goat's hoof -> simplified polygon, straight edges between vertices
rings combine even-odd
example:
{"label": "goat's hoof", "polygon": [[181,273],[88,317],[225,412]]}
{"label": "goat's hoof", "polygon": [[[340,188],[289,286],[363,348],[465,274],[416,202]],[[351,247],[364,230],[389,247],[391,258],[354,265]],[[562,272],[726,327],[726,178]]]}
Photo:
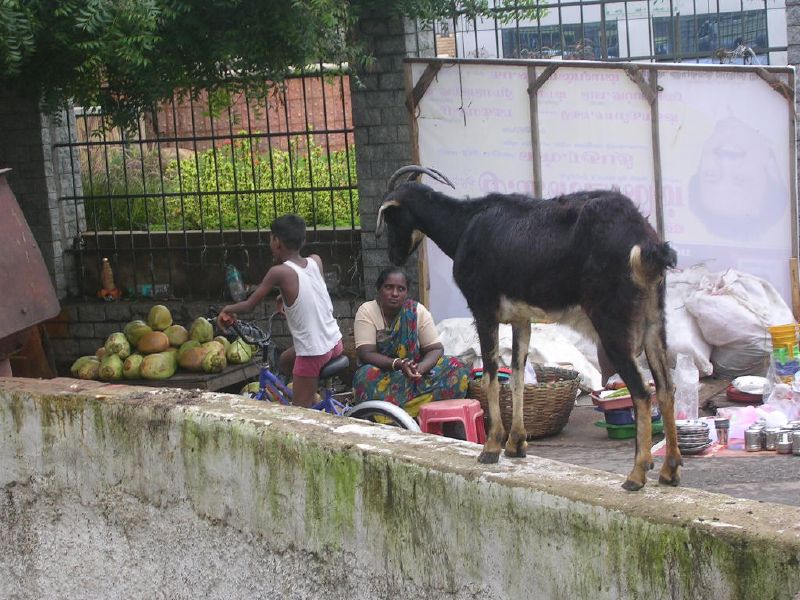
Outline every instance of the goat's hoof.
{"label": "goat's hoof", "polygon": [[681,466],[683,466],[683,460],[681,456],[673,457],[669,457],[665,460],[665,464],[670,470],[675,471]]}
{"label": "goat's hoof", "polygon": [[680,477],[676,474],[671,477],[671,478],[664,475],[659,475],[659,484],[665,485],[669,485],[674,487],[680,485]]}
{"label": "goat's hoof", "polygon": [[527,454],[526,453],[526,448],[522,447],[522,448],[513,449],[505,448],[505,455],[510,458],[525,458]]}
{"label": "goat's hoof", "polygon": [[628,491],[637,491],[644,487],[645,484],[634,481],[630,479],[626,479],[626,481],[622,484],[622,488]]}
{"label": "goat's hoof", "polygon": [[477,459],[480,464],[495,464],[499,462],[499,451],[493,452],[482,451]]}

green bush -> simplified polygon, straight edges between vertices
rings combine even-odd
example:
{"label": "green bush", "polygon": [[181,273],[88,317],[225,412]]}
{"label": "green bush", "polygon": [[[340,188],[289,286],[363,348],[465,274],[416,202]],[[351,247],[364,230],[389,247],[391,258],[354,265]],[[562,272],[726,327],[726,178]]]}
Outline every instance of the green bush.
{"label": "green bush", "polygon": [[[275,217],[295,212],[304,217],[309,225],[351,228],[359,225],[357,189],[348,187],[356,178],[354,147],[326,154],[312,139],[307,152],[299,146],[306,136],[290,139],[289,149],[285,151],[276,148],[263,152],[248,139],[240,139],[211,148],[191,157],[163,163],[156,149],[143,151],[135,145],[111,152],[91,172],[84,167],[83,180],[88,228],[99,230],[135,230],[174,231],[198,229],[266,229]],[[143,194],[157,194],[144,198]]]}

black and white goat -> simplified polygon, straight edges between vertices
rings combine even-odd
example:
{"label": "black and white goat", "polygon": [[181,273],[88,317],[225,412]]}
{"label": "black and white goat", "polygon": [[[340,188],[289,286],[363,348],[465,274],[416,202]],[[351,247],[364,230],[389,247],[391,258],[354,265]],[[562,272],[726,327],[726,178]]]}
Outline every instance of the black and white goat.
{"label": "black and white goat", "polygon": [[525,457],[527,446],[522,406],[524,368],[530,340],[531,319],[556,319],[573,306],[582,309],[597,332],[603,349],[633,395],[636,422],[636,449],[634,467],[622,487],[637,491],[646,483],[646,472],[653,467],[650,392],[635,359],[644,348],[652,373],[666,431],[666,456],[658,481],[677,486],[682,461],[677,443],[673,405],[673,386],[667,361],[664,313],[665,269],[675,265],[676,253],[664,243],[629,198],[615,191],[586,191],[544,200],[516,194],[495,194],[473,199],[454,199],[416,181],[423,173],[454,188],[446,177],[434,170],[411,164],[398,170],[389,181],[387,193],[378,214],[377,234],[387,225],[389,258],[393,264],[403,264],[427,234],[453,261],[453,275],[472,312],[480,342],[484,372],[483,382],[489,402],[490,429],[479,462],[497,463],[505,434],[499,412],[498,351],[498,323],[512,324],[512,425],[504,449],[508,457]]}

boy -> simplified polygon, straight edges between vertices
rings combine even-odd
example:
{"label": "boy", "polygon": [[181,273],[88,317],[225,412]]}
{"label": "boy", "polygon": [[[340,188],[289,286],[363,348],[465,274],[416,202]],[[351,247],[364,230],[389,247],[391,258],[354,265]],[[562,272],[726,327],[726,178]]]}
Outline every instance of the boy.
{"label": "boy", "polygon": [[314,254],[304,257],[299,254],[305,241],[306,223],[300,216],[291,214],[277,218],[271,225],[270,246],[276,265],[271,268],[252,295],[244,301],[224,307],[217,318],[219,325],[225,329],[233,324],[238,312],[250,312],[275,287],[280,288],[279,307],[282,302],[294,345],[293,388],[293,406],[311,407],[317,390],[320,370],[326,363],[343,353],[342,336],[333,314],[333,306],[322,275],[323,270],[320,257]]}

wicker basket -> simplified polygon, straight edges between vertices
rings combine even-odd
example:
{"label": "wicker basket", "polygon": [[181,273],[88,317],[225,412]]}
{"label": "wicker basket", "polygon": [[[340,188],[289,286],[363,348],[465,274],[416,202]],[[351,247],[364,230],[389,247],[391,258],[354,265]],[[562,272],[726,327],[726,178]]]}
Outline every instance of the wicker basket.
{"label": "wicker basket", "polygon": [[[573,408],[580,379],[578,372],[554,367],[544,367],[535,365],[538,384],[525,384],[523,399],[523,416],[528,439],[545,437],[557,434],[565,427]],[[500,407],[501,417],[506,433],[510,432],[512,417],[512,399],[510,384],[502,384],[500,394]],[[469,397],[479,400],[488,421],[488,403],[480,381],[470,381],[469,390]]]}

